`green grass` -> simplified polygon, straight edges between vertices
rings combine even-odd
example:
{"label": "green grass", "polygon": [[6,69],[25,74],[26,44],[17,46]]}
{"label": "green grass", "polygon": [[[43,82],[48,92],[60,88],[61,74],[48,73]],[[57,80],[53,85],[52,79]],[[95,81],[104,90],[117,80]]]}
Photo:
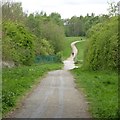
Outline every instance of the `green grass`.
{"label": "green grass", "polygon": [[23,66],[15,68],[8,69],[3,69],[2,74],[3,79],[2,84],[2,105],[3,111],[2,109],[3,115],[3,116],[19,103],[20,99],[27,93],[25,92],[29,92],[33,87],[35,85],[39,82],[40,82],[42,76],[47,72],[51,70],[61,69],[62,65],[59,63],[54,64],[54,63],[52,64],[38,64],[30,66]]}
{"label": "green grass", "polygon": [[[70,56],[71,52],[71,46],[70,46],[72,42],[77,41],[81,40],[80,41],[82,40],[80,39],[85,40],[85,38],[81,37],[66,37],[64,44],[65,44],[65,48],[63,52],[63,59],[66,59]],[[82,56],[82,51],[80,50],[82,50],[81,46],[83,45],[80,45],[85,43],[82,42],[80,43],[75,44],[77,45],[78,48],[79,46],[79,51],[81,54]],[[79,54],[78,59],[80,58],[81,60],[81,58]]]}
{"label": "green grass", "polygon": [[83,60],[84,55],[84,51],[85,43],[87,41],[82,41],[84,42],[77,43],[76,46],[78,50],[77,60],[78,59],[79,60]]}
{"label": "green grass", "polygon": [[80,68],[78,69],[71,70],[74,75],[76,80],[75,83],[76,83],[78,88],[80,88],[81,91],[82,89],[85,95],[86,93],[87,97],[87,98],[90,103],[90,112],[91,112],[93,117],[96,118],[113,118],[117,117],[118,107],[118,77],[117,73],[113,72],[103,71],[94,72],[96,71],[85,71]]}
{"label": "green grass", "polygon": [[[75,81],[76,84],[79,89],[83,91],[83,93],[87,95],[87,101],[91,103],[89,105],[90,109],[90,113],[92,114],[93,118],[113,118],[117,117],[118,111],[118,75],[116,72],[110,71],[92,71],[82,70],[85,68],[81,67],[83,68],[80,68],[72,70],[72,72],[76,80]],[[82,40],[81,39],[80,37],[67,37],[65,43],[66,47],[64,51],[63,52],[64,58],[65,58],[69,57],[71,53],[71,49],[70,46],[71,42],[78,40]],[[83,42],[77,43],[76,46],[78,49],[78,54],[76,58],[77,64],[78,62],[77,66],[81,66],[82,64],[83,63],[78,61],[81,60],[83,60],[84,54],[84,50],[86,41]],[[84,40],[87,38],[81,38]]]}

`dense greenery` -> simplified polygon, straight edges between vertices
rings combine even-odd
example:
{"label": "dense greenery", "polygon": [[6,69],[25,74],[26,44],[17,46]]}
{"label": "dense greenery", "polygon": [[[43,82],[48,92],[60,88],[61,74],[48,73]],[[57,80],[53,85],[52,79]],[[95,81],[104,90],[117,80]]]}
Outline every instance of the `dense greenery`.
{"label": "dense greenery", "polygon": [[12,108],[17,105],[18,100],[22,98],[25,94],[29,90],[36,84],[40,82],[42,76],[47,72],[51,70],[59,69],[63,66],[62,65],[58,63],[56,64],[52,63],[50,64],[38,64],[30,66],[22,66],[20,67],[7,69],[5,68],[2,73],[3,73],[2,91],[2,102],[3,114],[4,114]]}
{"label": "dense greenery", "polygon": [[118,78],[117,73],[109,71],[101,71],[97,72],[93,71],[88,71],[80,69],[76,69],[72,71],[74,73],[76,80],[77,87],[81,90],[87,95],[86,97],[89,102],[90,109],[89,107],[89,109],[92,114],[93,117],[96,118],[117,118],[118,116]]}
{"label": "dense greenery", "polygon": [[108,1],[108,14],[105,14],[97,15],[97,17],[94,13],[88,14],[88,12],[86,16],[82,16],[82,15],[78,17],[76,16],[70,17],[72,18],[64,19],[64,23],[65,33],[67,37],[80,36],[86,36],[87,31],[93,26],[99,23],[102,23],[108,19],[109,19],[109,17],[117,16],[118,14],[119,3],[113,2],[111,0],[110,4]]}
{"label": "dense greenery", "polygon": [[[43,47],[41,46],[45,47],[46,49],[46,50],[44,49],[44,52],[48,53],[46,54],[53,54],[53,52],[55,53],[59,52],[63,49],[64,43],[63,45],[64,37],[65,37],[64,34],[64,30],[62,22],[61,24],[59,23],[63,21],[61,20],[61,16],[60,19],[58,16],[59,14],[52,13],[52,15],[48,16],[47,17],[45,13],[39,13],[41,14],[35,13],[37,14],[31,14],[27,17],[26,24],[26,25],[30,31],[36,35],[38,39],[36,42],[36,47],[37,51],[36,54],[41,53],[39,52],[43,51],[42,47],[40,50],[40,46]],[[47,40],[49,45],[50,46],[45,46],[45,45],[43,46],[41,43],[43,39]],[[45,54],[43,53],[42,53],[43,56]],[[56,18],[54,21],[55,16]],[[56,19],[56,23],[55,21]]]}
{"label": "dense greenery", "polygon": [[[40,64],[34,65],[33,63],[37,55],[38,56],[57,56],[60,62],[61,54],[65,60],[71,54],[71,50],[70,46],[71,42],[78,40],[87,40],[76,44],[78,51],[78,55],[75,60],[77,64],[83,67],[73,70],[76,79],[76,83],[78,87],[83,88],[83,92],[87,95],[88,101],[90,101],[90,109],[92,113],[93,117],[109,118],[113,118],[117,117],[118,111],[117,102],[118,104],[117,94],[118,86],[117,88],[118,79],[116,71],[118,66],[119,59],[118,58],[118,20],[116,11],[117,7],[114,3],[110,3],[109,14],[105,15],[95,16],[93,12],[90,16],[88,13],[85,17],[82,16],[78,17],[74,16],[69,19],[62,20],[60,14],[56,13],[52,13],[48,16],[45,12],[27,14],[23,12],[22,8],[21,3],[11,2],[6,2],[2,5],[3,21],[3,29],[2,33],[3,39],[2,44],[3,48],[2,53],[2,57],[3,61],[13,61],[17,67],[9,69],[10,68],[3,68],[3,94],[2,98],[3,108],[3,113],[8,112],[11,108],[15,106],[19,98],[29,90],[34,84],[39,82],[38,78],[44,75],[47,71],[55,69],[60,69],[61,64]],[[83,64],[78,61],[83,60]],[[30,66],[22,66],[24,65],[32,65]],[[66,34],[67,38],[64,38]]]}
{"label": "dense greenery", "polygon": [[78,17],[74,16],[70,18],[72,19],[68,19],[64,20],[65,24],[65,33],[67,37],[76,36],[86,36],[86,32],[94,25],[98,23],[100,23],[106,20],[106,18],[107,20],[109,16],[108,15],[96,16],[95,16],[93,12],[90,16],[88,13],[85,17],[82,16]]}
{"label": "dense greenery", "polygon": [[16,65],[20,64],[27,65],[31,65],[29,64],[33,63],[34,53],[34,44],[35,40],[34,42],[35,37],[31,34],[30,34],[28,30],[26,30],[24,26],[19,24],[8,21],[3,24],[3,32],[4,30],[3,37],[3,52],[2,50],[3,54],[3,60],[12,60],[14,61]]}
{"label": "dense greenery", "polygon": [[[117,118],[119,113],[118,108],[118,73],[114,71],[108,70],[99,71],[87,70],[82,66],[82,68],[79,68],[72,70],[72,72],[75,78],[75,82],[78,88],[83,91],[83,92],[86,96],[86,98],[89,103],[89,110],[93,117],[94,118]],[[81,38],[86,41],[84,41],[76,44],[76,45],[78,49],[77,61],[81,60],[84,58],[83,53],[84,55],[84,50],[86,47],[86,45],[84,44],[88,43],[88,42],[87,38]],[[63,55],[65,56],[65,60],[71,53],[71,51],[70,46],[71,42],[78,40],[82,40],[81,39],[80,37],[67,37],[65,43],[68,48],[64,49]],[[81,66],[82,62],[77,62],[79,67]]]}
{"label": "dense greenery", "polygon": [[118,62],[118,21],[117,17],[114,17],[110,18],[106,21],[104,23],[100,23],[92,27],[88,32],[88,40],[85,51],[84,58],[84,63],[83,67],[87,69],[96,70],[101,70],[106,69],[117,70]]}
{"label": "dense greenery", "polygon": [[3,57],[1,58],[5,61],[12,61],[16,64],[14,65],[32,65],[32,64],[34,61],[34,57],[38,55],[54,55],[59,54],[59,52],[63,50],[64,46],[63,42],[65,37],[64,32],[63,22],[60,15],[57,13],[51,13],[51,15],[47,16],[46,13],[40,12],[42,13],[35,13],[28,15],[22,11],[21,3],[13,2],[6,2],[2,5],[3,19],[3,33],[2,31],[3,41],[2,43],[3,47],[3,53],[2,51]]}

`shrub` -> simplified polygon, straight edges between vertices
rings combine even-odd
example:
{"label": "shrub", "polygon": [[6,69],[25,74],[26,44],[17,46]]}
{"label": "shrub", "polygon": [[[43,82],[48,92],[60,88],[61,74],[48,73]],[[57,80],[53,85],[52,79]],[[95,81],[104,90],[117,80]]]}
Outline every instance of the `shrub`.
{"label": "shrub", "polygon": [[86,69],[99,70],[106,69],[117,70],[118,62],[118,30],[118,24],[117,17],[113,17],[106,21],[106,22],[98,24],[91,28],[88,33],[88,43],[87,41],[84,57],[84,62],[83,67]]}
{"label": "shrub", "polygon": [[34,42],[35,36],[34,36],[27,31],[27,30],[23,25],[11,22],[7,22],[3,23],[3,44],[2,42],[3,46],[3,60],[7,60],[10,59],[14,61],[16,65],[21,64],[27,65],[31,65],[33,61],[34,55]]}

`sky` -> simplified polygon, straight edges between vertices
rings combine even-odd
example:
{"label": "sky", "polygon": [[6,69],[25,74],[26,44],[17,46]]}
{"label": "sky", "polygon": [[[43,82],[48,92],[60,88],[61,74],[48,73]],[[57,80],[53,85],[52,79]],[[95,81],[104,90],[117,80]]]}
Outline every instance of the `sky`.
{"label": "sky", "polygon": [[17,1],[22,2],[22,6],[24,11],[30,13],[36,12],[40,12],[42,11],[47,13],[47,15],[51,14],[52,12],[56,12],[60,14],[63,19],[67,18],[71,18],[73,16],[81,16],[79,15],[85,16],[87,13],[92,14],[90,13],[95,13],[95,15],[106,14],[108,14],[108,11],[107,10],[109,6],[107,2],[113,1],[117,3],[120,0],[11,0],[13,1]]}

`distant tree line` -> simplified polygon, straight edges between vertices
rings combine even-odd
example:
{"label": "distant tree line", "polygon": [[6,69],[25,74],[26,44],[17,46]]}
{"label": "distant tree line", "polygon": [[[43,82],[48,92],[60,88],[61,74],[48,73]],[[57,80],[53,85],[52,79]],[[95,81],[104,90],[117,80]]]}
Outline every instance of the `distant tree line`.
{"label": "distant tree line", "polygon": [[93,26],[99,23],[101,23],[107,20],[111,17],[117,16],[118,14],[118,10],[120,6],[119,5],[120,3],[111,2],[109,3],[108,1],[108,12],[107,16],[106,14],[97,15],[97,16],[93,13],[91,13],[91,15],[87,13],[87,15],[86,16],[82,16],[82,15],[78,17],[76,16],[74,16],[69,19],[65,19],[64,22],[65,34],[67,37],[74,36],[85,36],[87,35],[87,31]]}
{"label": "distant tree line", "polygon": [[64,20],[65,30],[65,32],[66,36],[70,37],[71,36],[86,36],[87,31],[93,26],[98,23],[105,21],[107,19],[108,19],[109,16],[107,15],[95,16],[95,15],[93,12],[90,16],[88,13],[85,17],[82,16],[78,17],[74,16],[70,18],[72,19],[68,19]]}
{"label": "distant tree line", "polygon": [[[102,64],[106,64],[105,60],[108,61],[108,69],[111,65],[113,68],[117,66],[117,46],[116,49],[117,43],[117,18],[115,18],[119,15],[117,14],[118,6],[119,4],[116,5],[115,3],[109,3],[109,10],[108,8],[109,13],[108,15],[104,15],[95,16],[94,12],[91,15],[87,14],[86,16],[82,16],[78,17],[74,16],[69,19],[61,19],[61,15],[58,13],[52,13],[49,15],[42,11],[39,13],[34,13],[28,14],[24,12],[23,11],[21,3],[17,2],[6,2],[2,4],[2,29],[3,27],[2,36],[3,40],[2,41],[2,58],[4,62],[4,60],[13,61],[17,65],[21,64],[26,65],[30,65],[33,63],[35,56],[40,55],[56,55],[60,56],[60,52],[64,49],[64,39],[66,35],[66,37],[77,36],[84,36],[88,37],[88,44],[85,51],[85,58],[84,56],[85,61],[84,65],[86,68],[97,69],[101,68],[101,67],[105,68],[106,67]],[[102,59],[102,56],[104,56],[104,59]],[[101,54],[101,59],[100,57]]]}

